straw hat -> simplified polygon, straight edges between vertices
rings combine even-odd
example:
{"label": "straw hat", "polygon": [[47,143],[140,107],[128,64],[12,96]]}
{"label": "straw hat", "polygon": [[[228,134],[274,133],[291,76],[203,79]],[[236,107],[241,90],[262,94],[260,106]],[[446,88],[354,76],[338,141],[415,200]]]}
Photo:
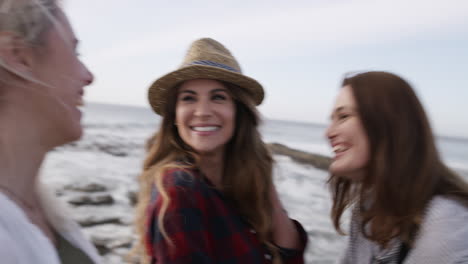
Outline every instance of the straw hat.
{"label": "straw hat", "polygon": [[251,95],[255,103],[258,105],[263,101],[264,93],[262,86],[255,80],[247,76],[243,75],[240,67],[237,61],[229,51],[220,43],[215,40],[208,38],[203,38],[193,42],[186,55],[182,64],[178,69],[161,77],[154,82],[149,89],[148,93],[148,97],[150,104],[155,112],[160,115],[164,115],[163,111],[166,100],[166,92],[184,81],[201,78],[218,80],[228,82],[236,85],[248,91]]}

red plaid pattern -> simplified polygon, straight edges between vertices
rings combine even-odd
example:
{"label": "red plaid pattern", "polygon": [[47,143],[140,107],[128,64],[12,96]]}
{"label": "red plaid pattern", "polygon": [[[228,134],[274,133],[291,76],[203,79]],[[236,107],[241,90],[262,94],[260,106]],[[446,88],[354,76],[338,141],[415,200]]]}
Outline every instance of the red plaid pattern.
{"label": "red plaid pattern", "polygon": [[[218,190],[195,170],[185,171],[178,169],[167,171],[164,177],[165,186],[171,200],[164,219],[164,226],[169,238],[173,241],[174,247],[170,246],[163,237],[158,226],[157,217],[162,205],[161,199],[154,188],[152,200],[148,209],[147,248],[151,256],[151,263],[176,264],[263,264],[272,263],[272,257],[266,247],[259,242],[254,231],[229,204],[229,203]],[[280,248],[280,254],[285,264],[300,264],[304,263],[303,253],[307,243],[307,235],[299,222],[295,221],[303,247],[299,250]]]}

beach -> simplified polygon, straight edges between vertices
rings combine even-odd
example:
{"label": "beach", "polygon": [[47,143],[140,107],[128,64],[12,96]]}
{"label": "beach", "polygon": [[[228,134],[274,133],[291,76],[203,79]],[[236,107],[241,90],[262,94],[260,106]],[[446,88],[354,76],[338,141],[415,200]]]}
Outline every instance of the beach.
{"label": "beach", "polygon": [[[135,240],[132,223],[134,213],[135,195],[138,189],[137,178],[140,172],[145,154],[144,147],[146,141],[157,129],[160,120],[147,108],[94,104],[84,107],[84,135],[81,140],[56,149],[48,154],[42,170],[42,180],[56,190],[57,196],[69,205],[71,215],[82,227],[85,234],[98,248],[106,263],[125,263],[122,257],[127,254]],[[334,263],[344,249],[346,238],[337,234],[333,227],[329,216],[331,204],[330,196],[326,182],[328,177],[327,166],[331,152],[323,136],[324,126],[320,125],[286,121],[266,120],[261,129],[264,139],[274,154],[275,164],[274,174],[276,187],[290,217],[301,222],[309,236],[309,244],[306,254],[307,263],[317,263],[321,264]],[[461,139],[448,138],[443,140],[442,154],[449,165],[454,165],[455,170],[468,177],[465,166],[468,152],[468,143]],[[343,227],[347,227],[348,215],[344,216]]]}

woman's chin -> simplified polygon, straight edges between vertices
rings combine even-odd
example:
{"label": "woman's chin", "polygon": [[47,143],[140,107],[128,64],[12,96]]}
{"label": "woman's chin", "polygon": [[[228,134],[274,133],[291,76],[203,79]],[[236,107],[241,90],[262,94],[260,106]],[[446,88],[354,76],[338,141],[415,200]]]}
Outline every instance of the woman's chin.
{"label": "woman's chin", "polygon": [[81,124],[78,123],[71,127],[70,127],[65,131],[64,132],[61,137],[57,137],[63,139],[58,142],[57,141],[57,146],[58,146],[70,143],[78,140],[81,139],[81,138],[83,134],[83,129],[81,125]]}
{"label": "woman's chin", "polygon": [[83,132],[84,132],[82,127],[80,123],[70,134],[70,142],[79,140],[83,136]]}

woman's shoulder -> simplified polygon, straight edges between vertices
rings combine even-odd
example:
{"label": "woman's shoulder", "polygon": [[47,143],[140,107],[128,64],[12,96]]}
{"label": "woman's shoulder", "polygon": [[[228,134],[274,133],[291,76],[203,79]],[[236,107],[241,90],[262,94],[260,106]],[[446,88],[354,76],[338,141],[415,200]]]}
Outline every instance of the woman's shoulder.
{"label": "woman's shoulder", "polygon": [[0,214],[0,249],[1,263],[33,263],[32,260],[36,260],[36,263],[58,263],[53,246],[37,226],[30,222],[23,210],[7,197],[7,196],[0,192],[0,207],[2,210]]}
{"label": "woman's shoulder", "polygon": [[10,233],[1,226],[0,227],[0,255],[2,259],[2,263],[17,263],[17,256],[19,252],[17,252],[18,248],[16,245],[15,241],[11,238]]}
{"label": "woman's shoulder", "polygon": [[423,220],[414,245],[408,257],[408,263],[466,263],[461,261],[462,259],[466,260],[466,256],[468,256],[468,222],[468,208],[461,202],[448,196],[435,196],[429,203],[426,209],[426,213]]}
{"label": "woman's shoulder", "polygon": [[461,238],[466,241],[464,244],[468,243],[468,219],[468,207],[458,200],[445,196],[435,196],[429,203],[427,207],[421,224],[419,236],[421,240],[429,240],[431,241],[435,239],[446,240],[458,240]]}
{"label": "woman's shoulder", "polygon": [[22,209],[7,196],[0,191],[0,206],[1,210],[0,217],[0,226],[7,229],[7,231],[13,226],[17,226],[28,222],[25,214]]}
{"label": "woman's shoulder", "polygon": [[425,219],[435,221],[443,220],[442,221],[449,219],[457,220],[456,219],[464,220],[468,220],[468,205],[457,199],[452,197],[438,195],[433,198],[429,203],[426,209]]}
{"label": "woman's shoulder", "polygon": [[178,167],[174,168],[170,168],[164,171],[163,176],[164,187],[168,188],[175,187],[179,188],[190,189],[199,187],[203,185],[203,178],[199,172],[196,168],[181,168]]}
{"label": "woman's shoulder", "polygon": [[36,189],[38,196],[40,202],[46,218],[51,227],[74,247],[80,250],[88,256],[95,262],[92,263],[100,263],[100,257],[95,247],[86,239],[79,226],[70,216],[70,211],[68,206],[54,195],[55,191],[49,186],[39,181],[36,187]]}

